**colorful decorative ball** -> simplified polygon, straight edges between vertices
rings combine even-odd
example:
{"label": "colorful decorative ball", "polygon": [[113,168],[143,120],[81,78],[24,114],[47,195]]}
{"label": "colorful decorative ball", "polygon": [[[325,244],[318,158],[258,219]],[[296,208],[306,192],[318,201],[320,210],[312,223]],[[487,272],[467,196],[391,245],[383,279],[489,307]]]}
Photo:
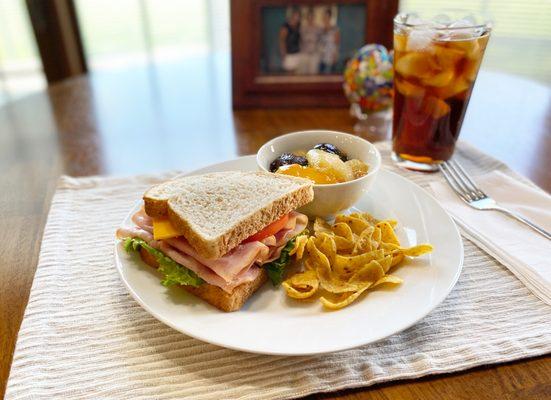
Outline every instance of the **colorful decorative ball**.
{"label": "colorful decorative ball", "polygon": [[344,82],[343,87],[346,95],[351,104],[358,104],[362,112],[367,114],[388,109],[392,106],[393,88],[393,71],[392,54],[388,52],[384,46],[377,44],[368,44],[359,49],[348,62],[344,71]]}

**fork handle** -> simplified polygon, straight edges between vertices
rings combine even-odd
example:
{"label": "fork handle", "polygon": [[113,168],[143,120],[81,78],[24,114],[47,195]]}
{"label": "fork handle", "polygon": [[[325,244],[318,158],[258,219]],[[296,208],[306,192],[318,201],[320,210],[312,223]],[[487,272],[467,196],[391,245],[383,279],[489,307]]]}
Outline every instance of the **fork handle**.
{"label": "fork handle", "polygon": [[536,225],[527,219],[518,214],[507,209],[502,207],[496,206],[497,207],[492,207],[491,209],[504,213],[525,224],[546,238],[550,240],[551,240],[551,233],[548,232],[542,228]]}

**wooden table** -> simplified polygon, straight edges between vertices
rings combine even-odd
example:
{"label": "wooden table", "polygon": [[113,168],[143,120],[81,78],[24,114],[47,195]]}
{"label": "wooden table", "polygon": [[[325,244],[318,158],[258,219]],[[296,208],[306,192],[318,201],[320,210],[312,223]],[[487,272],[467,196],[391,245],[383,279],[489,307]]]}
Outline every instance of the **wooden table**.
{"label": "wooden table", "polygon": [[[318,128],[351,131],[354,122],[343,109],[257,110],[232,112],[226,58],[203,61],[104,72],[64,82],[49,89],[0,109],[0,360],[0,393],[4,392],[16,338],[36,268],[41,238],[56,180],[61,173],[78,176],[98,174],[131,174],[172,169],[188,169],[241,155],[254,153],[262,143],[276,135],[292,131]],[[530,81],[494,73],[482,72],[479,78],[461,136],[487,152],[503,160],[547,190],[551,191],[551,169],[548,161],[551,150],[551,90]],[[551,397],[551,356],[538,358],[448,375],[394,383],[324,395],[315,395],[311,398],[412,399],[455,399],[459,398],[498,399],[542,399]]]}

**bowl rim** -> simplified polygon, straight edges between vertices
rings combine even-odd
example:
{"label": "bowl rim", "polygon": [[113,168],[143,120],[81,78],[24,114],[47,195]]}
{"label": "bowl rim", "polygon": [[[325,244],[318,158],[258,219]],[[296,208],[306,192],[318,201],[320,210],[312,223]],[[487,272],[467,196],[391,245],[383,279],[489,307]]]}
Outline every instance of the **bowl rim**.
{"label": "bowl rim", "polygon": [[[321,184],[313,183],[313,187],[327,188],[343,186],[350,184],[357,183],[374,175],[379,171],[382,163],[381,154],[374,144],[363,138],[358,136],[343,132],[323,129],[311,129],[313,130],[296,131],[277,136],[266,142],[260,147],[256,154],[256,161],[258,166],[264,171],[272,173],[259,162],[259,157],[262,150],[272,144],[272,143],[285,137],[298,135],[307,133],[312,134],[321,132],[335,134],[351,138],[353,140],[358,140],[367,143],[371,149],[375,151],[376,164],[373,169],[371,165],[368,165],[369,169],[367,174],[361,177],[349,181],[330,184]],[[361,160],[362,161],[367,163],[365,160]]]}

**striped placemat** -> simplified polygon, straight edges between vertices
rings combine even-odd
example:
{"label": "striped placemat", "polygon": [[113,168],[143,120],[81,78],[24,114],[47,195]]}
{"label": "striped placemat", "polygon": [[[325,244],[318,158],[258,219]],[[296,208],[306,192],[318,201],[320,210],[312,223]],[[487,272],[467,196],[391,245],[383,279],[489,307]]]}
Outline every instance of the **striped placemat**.
{"label": "striped placemat", "polygon": [[[380,382],[461,370],[480,365],[502,362],[549,353],[551,348],[551,309],[528,291],[509,271],[469,241],[465,240],[465,265],[458,283],[444,303],[413,327],[378,343],[330,355],[303,357],[264,356],[228,350],[190,338],[160,323],[141,308],[126,291],[115,270],[112,244],[114,231],[145,188],[173,175],[166,174],[125,178],[105,177],[75,178],[63,177],[55,194],[43,239],[39,263],[18,340],[6,395],[6,399],[53,398],[70,398],[79,399],[118,398],[269,399],[280,399],[296,397],[311,393],[371,385]],[[463,143],[458,148],[457,157],[474,175],[497,169],[521,179],[500,162]],[[424,187],[433,179],[443,179],[437,174],[398,172]],[[397,170],[390,164],[388,143],[378,144],[387,168]]]}

